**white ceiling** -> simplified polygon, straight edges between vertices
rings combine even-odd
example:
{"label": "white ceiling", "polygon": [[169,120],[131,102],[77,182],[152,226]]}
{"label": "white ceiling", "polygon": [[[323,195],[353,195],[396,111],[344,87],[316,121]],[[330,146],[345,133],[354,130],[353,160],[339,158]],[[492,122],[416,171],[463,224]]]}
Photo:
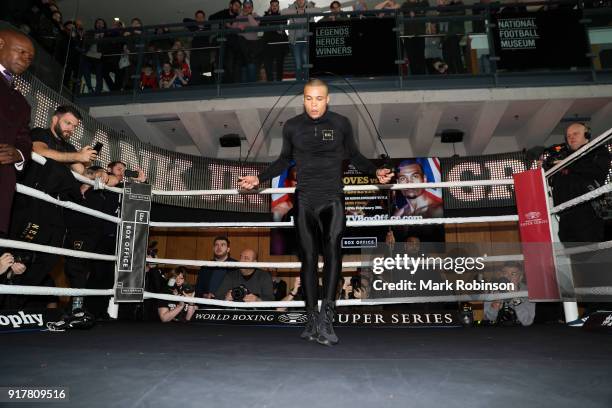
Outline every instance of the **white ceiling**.
{"label": "white ceiling", "polygon": [[[539,145],[548,145],[562,141],[565,127],[572,118],[590,118],[590,124],[596,135],[612,127],[612,85],[593,86],[433,91],[367,92],[361,95],[381,135],[387,149],[392,157],[431,156],[450,156],[455,152],[459,154],[489,154],[514,151]],[[271,114],[257,140],[256,135],[276,97],[253,97],[248,98],[136,104],[93,107],[90,114],[117,130],[137,137],[142,141],[171,150],[210,157],[233,159],[244,158],[247,150],[253,145],[249,160],[270,161],[280,153],[282,126],[286,120],[302,111],[300,98],[286,97]],[[331,109],[350,118],[361,151],[371,159],[385,152],[376,138],[376,132],[363,106],[355,105],[345,94],[332,94]],[[461,129],[465,134],[464,141],[453,146],[441,143],[439,133],[446,129]],[[218,137],[233,132],[245,138],[241,149],[220,147]]]}

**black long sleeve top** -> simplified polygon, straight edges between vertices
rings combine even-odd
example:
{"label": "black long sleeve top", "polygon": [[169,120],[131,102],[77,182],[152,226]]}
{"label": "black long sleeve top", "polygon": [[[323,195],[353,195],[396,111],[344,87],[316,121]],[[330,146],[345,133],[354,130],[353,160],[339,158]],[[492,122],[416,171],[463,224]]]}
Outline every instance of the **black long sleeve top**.
{"label": "black long sleeve top", "polygon": [[324,115],[317,119],[313,119],[304,113],[288,120],[283,127],[283,143],[279,158],[258,175],[260,181],[266,181],[278,175],[295,161],[297,176],[297,190],[299,194],[313,202],[320,202],[339,195],[342,190],[342,164],[344,159],[348,159],[358,170],[369,175],[375,175],[376,167],[365,157],[359,152],[353,136],[352,126],[346,117],[328,110]]}

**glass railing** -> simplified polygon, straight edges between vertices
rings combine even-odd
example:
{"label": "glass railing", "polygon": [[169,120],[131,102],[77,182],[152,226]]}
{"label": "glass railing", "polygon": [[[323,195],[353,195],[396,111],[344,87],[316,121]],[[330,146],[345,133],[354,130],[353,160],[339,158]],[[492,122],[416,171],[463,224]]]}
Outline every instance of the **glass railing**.
{"label": "glass railing", "polygon": [[273,84],[288,81],[304,81],[312,77],[346,77],[356,83],[389,88],[451,88],[463,86],[506,86],[510,84],[548,85],[560,81],[607,81],[606,70],[612,69],[612,29],[608,25],[612,20],[612,8],[584,8],[575,2],[533,2],[501,5],[494,3],[471,6],[409,7],[405,5],[398,10],[343,11],[335,15],[318,9],[317,13],[250,18],[246,16],[234,19],[88,32],[81,47],[76,94],[81,96],[122,95],[138,99],[173,94],[172,98],[198,98],[268,92],[277,93]]}

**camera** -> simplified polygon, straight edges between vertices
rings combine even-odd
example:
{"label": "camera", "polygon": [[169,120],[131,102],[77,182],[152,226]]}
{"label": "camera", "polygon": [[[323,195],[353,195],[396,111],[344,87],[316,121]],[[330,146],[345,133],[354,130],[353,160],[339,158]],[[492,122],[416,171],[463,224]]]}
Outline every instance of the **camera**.
{"label": "camera", "polygon": [[544,150],[543,155],[547,157],[543,162],[542,166],[545,171],[553,167],[554,167],[555,163],[553,162],[562,160],[568,157],[571,153],[566,144],[564,143],[555,145],[549,147]]}
{"label": "camera", "polygon": [[180,288],[179,293],[182,294],[191,294],[191,293],[195,292],[195,288],[191,285],[188,283],[184,283],[182,287]]}
{"label": "camera", "polygon": [[15,254],[13,258],[14,259],[14,263],[20,263],[26,265],[28,265],[32,260],[32,254],[28,254],[22,253],[24,254]]}
{"label": "camera", "polygon": [[244,285],[239,285],[241,286],[236,287],[231,290],[231,294],[234,301],[241,302],[245,301],[244,300],[245,296],[251,293],[248,288]]}
{"label": "camera", "polygon": [[124,173],[124,176],[127,178],[137,178],[139,174],[138,175],[138,171],[132,170],[128,170],[126,169]]}

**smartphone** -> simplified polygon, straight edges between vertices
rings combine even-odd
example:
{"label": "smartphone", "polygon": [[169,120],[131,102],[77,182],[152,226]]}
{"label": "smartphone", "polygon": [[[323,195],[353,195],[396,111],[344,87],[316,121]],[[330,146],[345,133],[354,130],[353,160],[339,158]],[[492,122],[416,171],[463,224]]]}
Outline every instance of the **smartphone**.
{"label": "smartphone", "polygon": [[100,142],[95,142],[97,143],[93,146],[93,150],[95,150],[99,156],[101,150],[103,146],[104,145]]}
{"label": "smartphone", "polygon": [[132,170],[125,170],[124,175],[126,177],[134,178],[138,177],[138,171]]}

